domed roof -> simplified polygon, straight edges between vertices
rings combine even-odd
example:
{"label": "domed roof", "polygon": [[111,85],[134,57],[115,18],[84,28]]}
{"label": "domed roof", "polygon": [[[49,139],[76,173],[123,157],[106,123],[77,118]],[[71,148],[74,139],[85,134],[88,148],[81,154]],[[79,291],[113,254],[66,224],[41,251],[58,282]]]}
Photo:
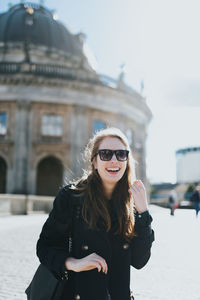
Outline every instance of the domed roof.
{"label": "domed roof", "polygon": [[53,18],[53,14],[47,9],[40,5],[32,3],[22,3],[16,5],[12,7],[6,12],[0,15],[0,42],[6,43],[9,42],[27,42],[38,45],[43,45],[49,48],[55,48],[61,50],[65,52],[71,53],[76,56],[80,56],[82,53],[82,44],[78,35],[74,35],[69,32],[63,24],[57,21]]}

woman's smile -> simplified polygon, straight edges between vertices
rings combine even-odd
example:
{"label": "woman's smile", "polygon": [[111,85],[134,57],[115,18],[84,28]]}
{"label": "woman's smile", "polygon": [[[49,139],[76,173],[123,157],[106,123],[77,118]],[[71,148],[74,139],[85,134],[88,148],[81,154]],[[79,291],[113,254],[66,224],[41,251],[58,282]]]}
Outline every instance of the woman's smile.
{"label": "woman's smile", "polygon": [[120,168],[118,167],[115,168],[113,167],[109,168],[106,168],[106,170],[109,174],[116,175],[120,170]]}

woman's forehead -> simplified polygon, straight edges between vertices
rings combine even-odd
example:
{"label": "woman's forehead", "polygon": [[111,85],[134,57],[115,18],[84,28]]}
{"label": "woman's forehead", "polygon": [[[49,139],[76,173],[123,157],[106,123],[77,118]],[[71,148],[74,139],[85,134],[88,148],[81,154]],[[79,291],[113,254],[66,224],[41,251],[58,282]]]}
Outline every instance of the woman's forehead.
{"label": "woman's forehead", "polygon": [[99,146],[99,149],[109,149],[113,150],[122,149],[126,149],[125,145],[123,143],[119,138],[113,137],[105,137],[102,141]]}

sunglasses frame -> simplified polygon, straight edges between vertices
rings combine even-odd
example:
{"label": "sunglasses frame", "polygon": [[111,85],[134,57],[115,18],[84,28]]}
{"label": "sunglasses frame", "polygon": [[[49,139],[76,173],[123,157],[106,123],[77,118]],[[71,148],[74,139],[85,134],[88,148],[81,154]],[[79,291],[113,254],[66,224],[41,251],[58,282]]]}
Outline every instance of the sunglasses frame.
{"label": "sunglasses frame", "polygon": [[[129,150],[123,149],[112,150],[110,149],[99,149],[95,154],[93,157],[93,158],[99,154],[100,160],[105,161],[110,161],[115,153],[116,159],[119,161],[123,161],[121,162],[126,161],[127,161],[129,152]],[[104,151],[110,151],[112,154],[111,158],[107,160],[103,159],[102,160],[101,153],[102,152]],[[125,151],[126,155],[126,159],[122,160],[118,159],[118,151]]]}

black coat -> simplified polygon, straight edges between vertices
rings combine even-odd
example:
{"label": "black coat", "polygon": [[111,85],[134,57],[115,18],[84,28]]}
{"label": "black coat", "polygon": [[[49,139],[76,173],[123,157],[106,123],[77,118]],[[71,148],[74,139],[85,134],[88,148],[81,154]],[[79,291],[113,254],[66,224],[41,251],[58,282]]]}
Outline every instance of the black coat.
{"label": "black coat", "polygon": [[200,194],[196,189],[192,194],[190,200],[195,203],[200,203]]}
{"label": "black coat", "polygon": [[[57,279],[70,281],[72,286],[72,295],[63,295],[62,300],[70,300],[74,299],[87,300],[107,300],[108,292],[113,300],[130,300],[130,265],[138,269],[142,268],[146,264],[150,257],[151,246],[154,239],[154,234],[151,225],[152,218],[148,211],[141,214],[136,214],[135,230],[137,234],[129,243],[113,233],[114,229],[117,224],[117,219],[113,210],[111,210],[112,227],[109,233],[104,230],[90,230],[80,214],[82,200],[81,197],[75,197],[76,192],[70,189],[66,186],[60,190],[54,202],[53,208],[49,216],[42,229],[37,245],[37,254],[41,263],[47,266]],[[96,269],[77,273],[72,271],[66,271],[64,263],[68,256],[72,256],[78,258],[82,258],[95,252],[106,260],[108,267],[108,272],[106,275]],[[68,237],[70,233],[71,224],[73,224],[73,251],[69,254],[68,243]],[[71,222],[74,215],[72,211],[75,206],[75,221]]]}

